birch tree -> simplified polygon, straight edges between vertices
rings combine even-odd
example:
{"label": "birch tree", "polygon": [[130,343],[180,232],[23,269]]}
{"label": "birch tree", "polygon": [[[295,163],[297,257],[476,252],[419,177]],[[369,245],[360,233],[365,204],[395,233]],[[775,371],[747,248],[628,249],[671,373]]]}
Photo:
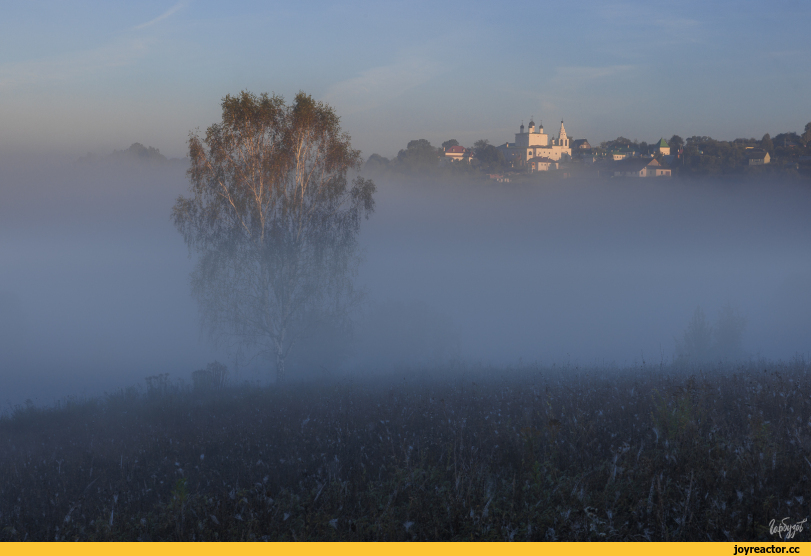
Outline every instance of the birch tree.
{"label": "birch tree", "polygon": [[199,304],[202,322],[214,340],[267,357],[274,362],[277,382],[284,380],[286,359],[293,348],[306,341],[308,332],[326,321],[346,320],[351,307],[360,299],[353,282],[360,260],[357,245],[360,222],[373,211],[375,184],[358,176],[350,182],[348,174],[362,166],[360,152],[351,148],[350,137],[341,131],[338,117],[332,108],[300,92],[289,106],[281,96],[243,92],[237,96],[226,96],[222,102],[222,121],[208,128],[204,137],[191,133],[188,145],[191,164],[188,173],[191,196],[178,198],[173,208],[173,221],[189,248],[199,256],[191,278],[192,294]]}

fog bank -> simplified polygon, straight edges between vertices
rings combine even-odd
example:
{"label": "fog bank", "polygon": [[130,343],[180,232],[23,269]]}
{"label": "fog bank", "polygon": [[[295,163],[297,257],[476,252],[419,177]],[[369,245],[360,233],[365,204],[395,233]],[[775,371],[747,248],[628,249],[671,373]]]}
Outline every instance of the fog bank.
{"label": "fog bank", "polygon": [[[808,352],[811,326],[811,264],[809,260],[811,189],[806,184],[684,182],[680,181],[550,181],[533,185],[499,184],[446,184],[377,178],[376,212],[362,226],[360,241],[366,255],[357,280],[368,291],[367,304],[358,317],[354,344],[340,359],[317,365],[322,373],[384,371],[403,366],[433,366],[456,362],[499,364],[529,363],[586,365],[666,364],[696,307],[701,306],[712,322],[721,306],[730,302],[748,319],[742,345],[747,356],[777,359]],[[33,159],[0,160],[0,404],[17,404],[29,398],[40,405],[68,395],[93,395],[142,382],[145,376],[168,372],[171,380],[184,379],[216,357],[233,367],[233,360],[200,333],[197,310],[189,291],[189,275],[194,263],[169,217],[176,197],[187,192],[186,163],[102,159],[86,162]],[[271,363],[259,361],[236,378],[268,380]]]}
{"label": "fog bank", "polygon": [[669,362],[674,352],[674,338],[681,335],[698,305],[712,322],[722,306],[729,303],[748,319],[743,341],[744,353],[752,357],[787,358],[808,351],[811,326],[811,263],[806,255],[811,236],[806,214],[811,206],[811,189],[806,184],[736,183],[637,180],[559,181],[531,185],[501,184],[444,186],[440,184],[379,182],[378,209],[362,233],[368,256],[361,273],[373,299],[408,300],[429,306],[431,314],[452,321],[461,359],[490,363],[625,364]]}

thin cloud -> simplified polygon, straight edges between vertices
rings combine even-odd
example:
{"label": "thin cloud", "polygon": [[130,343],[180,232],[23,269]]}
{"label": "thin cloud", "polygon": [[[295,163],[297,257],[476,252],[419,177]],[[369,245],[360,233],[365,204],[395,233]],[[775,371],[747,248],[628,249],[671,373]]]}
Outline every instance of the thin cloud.
{"label": "thin cloud", "polygon": [[[130,65],[136,62],[148,53],[156,40],[146,34],[136,34],[130,32],[107,44],[92,49],[75,52],[68,52],[53,56],[11,64],[0,65],[0,92],[39,83],[71,80],[93,74],[108,68]],[[183,0],[152,20],[134,27],[135,30],[142,30],[168,18],[188,5],[188,0]]]}
{"label": "thin cloud", "polygon": [[350,114],[363,111],[385,103],[426,82],[440,71],[439,64],[423,58],[411,57],[389,65],[370,69],[353,78],[339,82],[330,87],[324,96],[326,101],[340,108],[342,113]]}
{"label": "thin cloud", "polygon": [[85,76],[107,68],[129,65],[144,56],[148,51],[152,40],[144,38],[132,38],[113,42],[95,49],[68,53],[56,56],[0,66],[0,91],[5,91],[37,83],[68,80]]}
{"label": "thin cloud", "polygon": [[168,18],[180,10],[188,5],[188,1],[181,1],[176,4],[168,10],[162,14],[155,18],[145,23],[135,26],[134,29],[139,30],[149,27],[158,23]]}

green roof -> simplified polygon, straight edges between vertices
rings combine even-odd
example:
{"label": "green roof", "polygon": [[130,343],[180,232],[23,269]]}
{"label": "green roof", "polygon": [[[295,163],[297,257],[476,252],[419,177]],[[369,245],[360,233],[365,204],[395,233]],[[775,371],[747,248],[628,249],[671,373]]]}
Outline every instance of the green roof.
{"label": "green roof", "polygon": [[669,146],[665,140],[663,139],[665,138],[661,138],[657,145],[658,147],[669,148]]}

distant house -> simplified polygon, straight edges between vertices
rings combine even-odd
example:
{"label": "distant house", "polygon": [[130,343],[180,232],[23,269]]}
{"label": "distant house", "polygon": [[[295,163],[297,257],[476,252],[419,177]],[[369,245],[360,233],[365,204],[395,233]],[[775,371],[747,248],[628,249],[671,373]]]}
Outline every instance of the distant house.
{"label": "distant house", "polygon": [[579,139],[571,142],[571,146],[572,150],[588,150],[592,148],[588,141],[585,139]]}
{"label": "distant house", "polygon": [[446,160],[457,161],[469,161],[470,157],[470,150],[456,144],[456,146],[446,148],[444,155]]}
{"label": "distant house", "polygon": [[655,153],[660,153],[664,155],[670,155],[670,148],[666,141],[662,137],[659,142],[655,145],[654,149]]}
{"label": "distant house", "polygon": [[609,167],[609,175],[615,177],[671,177],[671,170],[669,167],[655,159],[649,158],[626,158],[612,163]]}
{"label": "distant house", "polygon": [[[655,159],[646,167],[646,177],[672,177],[672,170],[666,163],[657,161]],[[656,164],[652,163],[656,162]]]}
{"label": "distant house", "polygon": [[770,163],[770,156],[768,152],[760,149],[746,149],[746,153],[748,160],[748,165],[752,166],[757,165],[761,165]]}
{"label": "distant house", "polygon": [[540,156],[536,156],[527,160],[527,166],[530,172],[543,171],[547,171],[551,169],[559,169],[558,161],[553,160],[547,157]]}
{"label": "distant house", "polygon": [[610,151],[609,155],[612,160],[616,161],[623,160],[627,158],[632,158],[637,156],[638,152],[634,149],[629,147],[617,149]]}

